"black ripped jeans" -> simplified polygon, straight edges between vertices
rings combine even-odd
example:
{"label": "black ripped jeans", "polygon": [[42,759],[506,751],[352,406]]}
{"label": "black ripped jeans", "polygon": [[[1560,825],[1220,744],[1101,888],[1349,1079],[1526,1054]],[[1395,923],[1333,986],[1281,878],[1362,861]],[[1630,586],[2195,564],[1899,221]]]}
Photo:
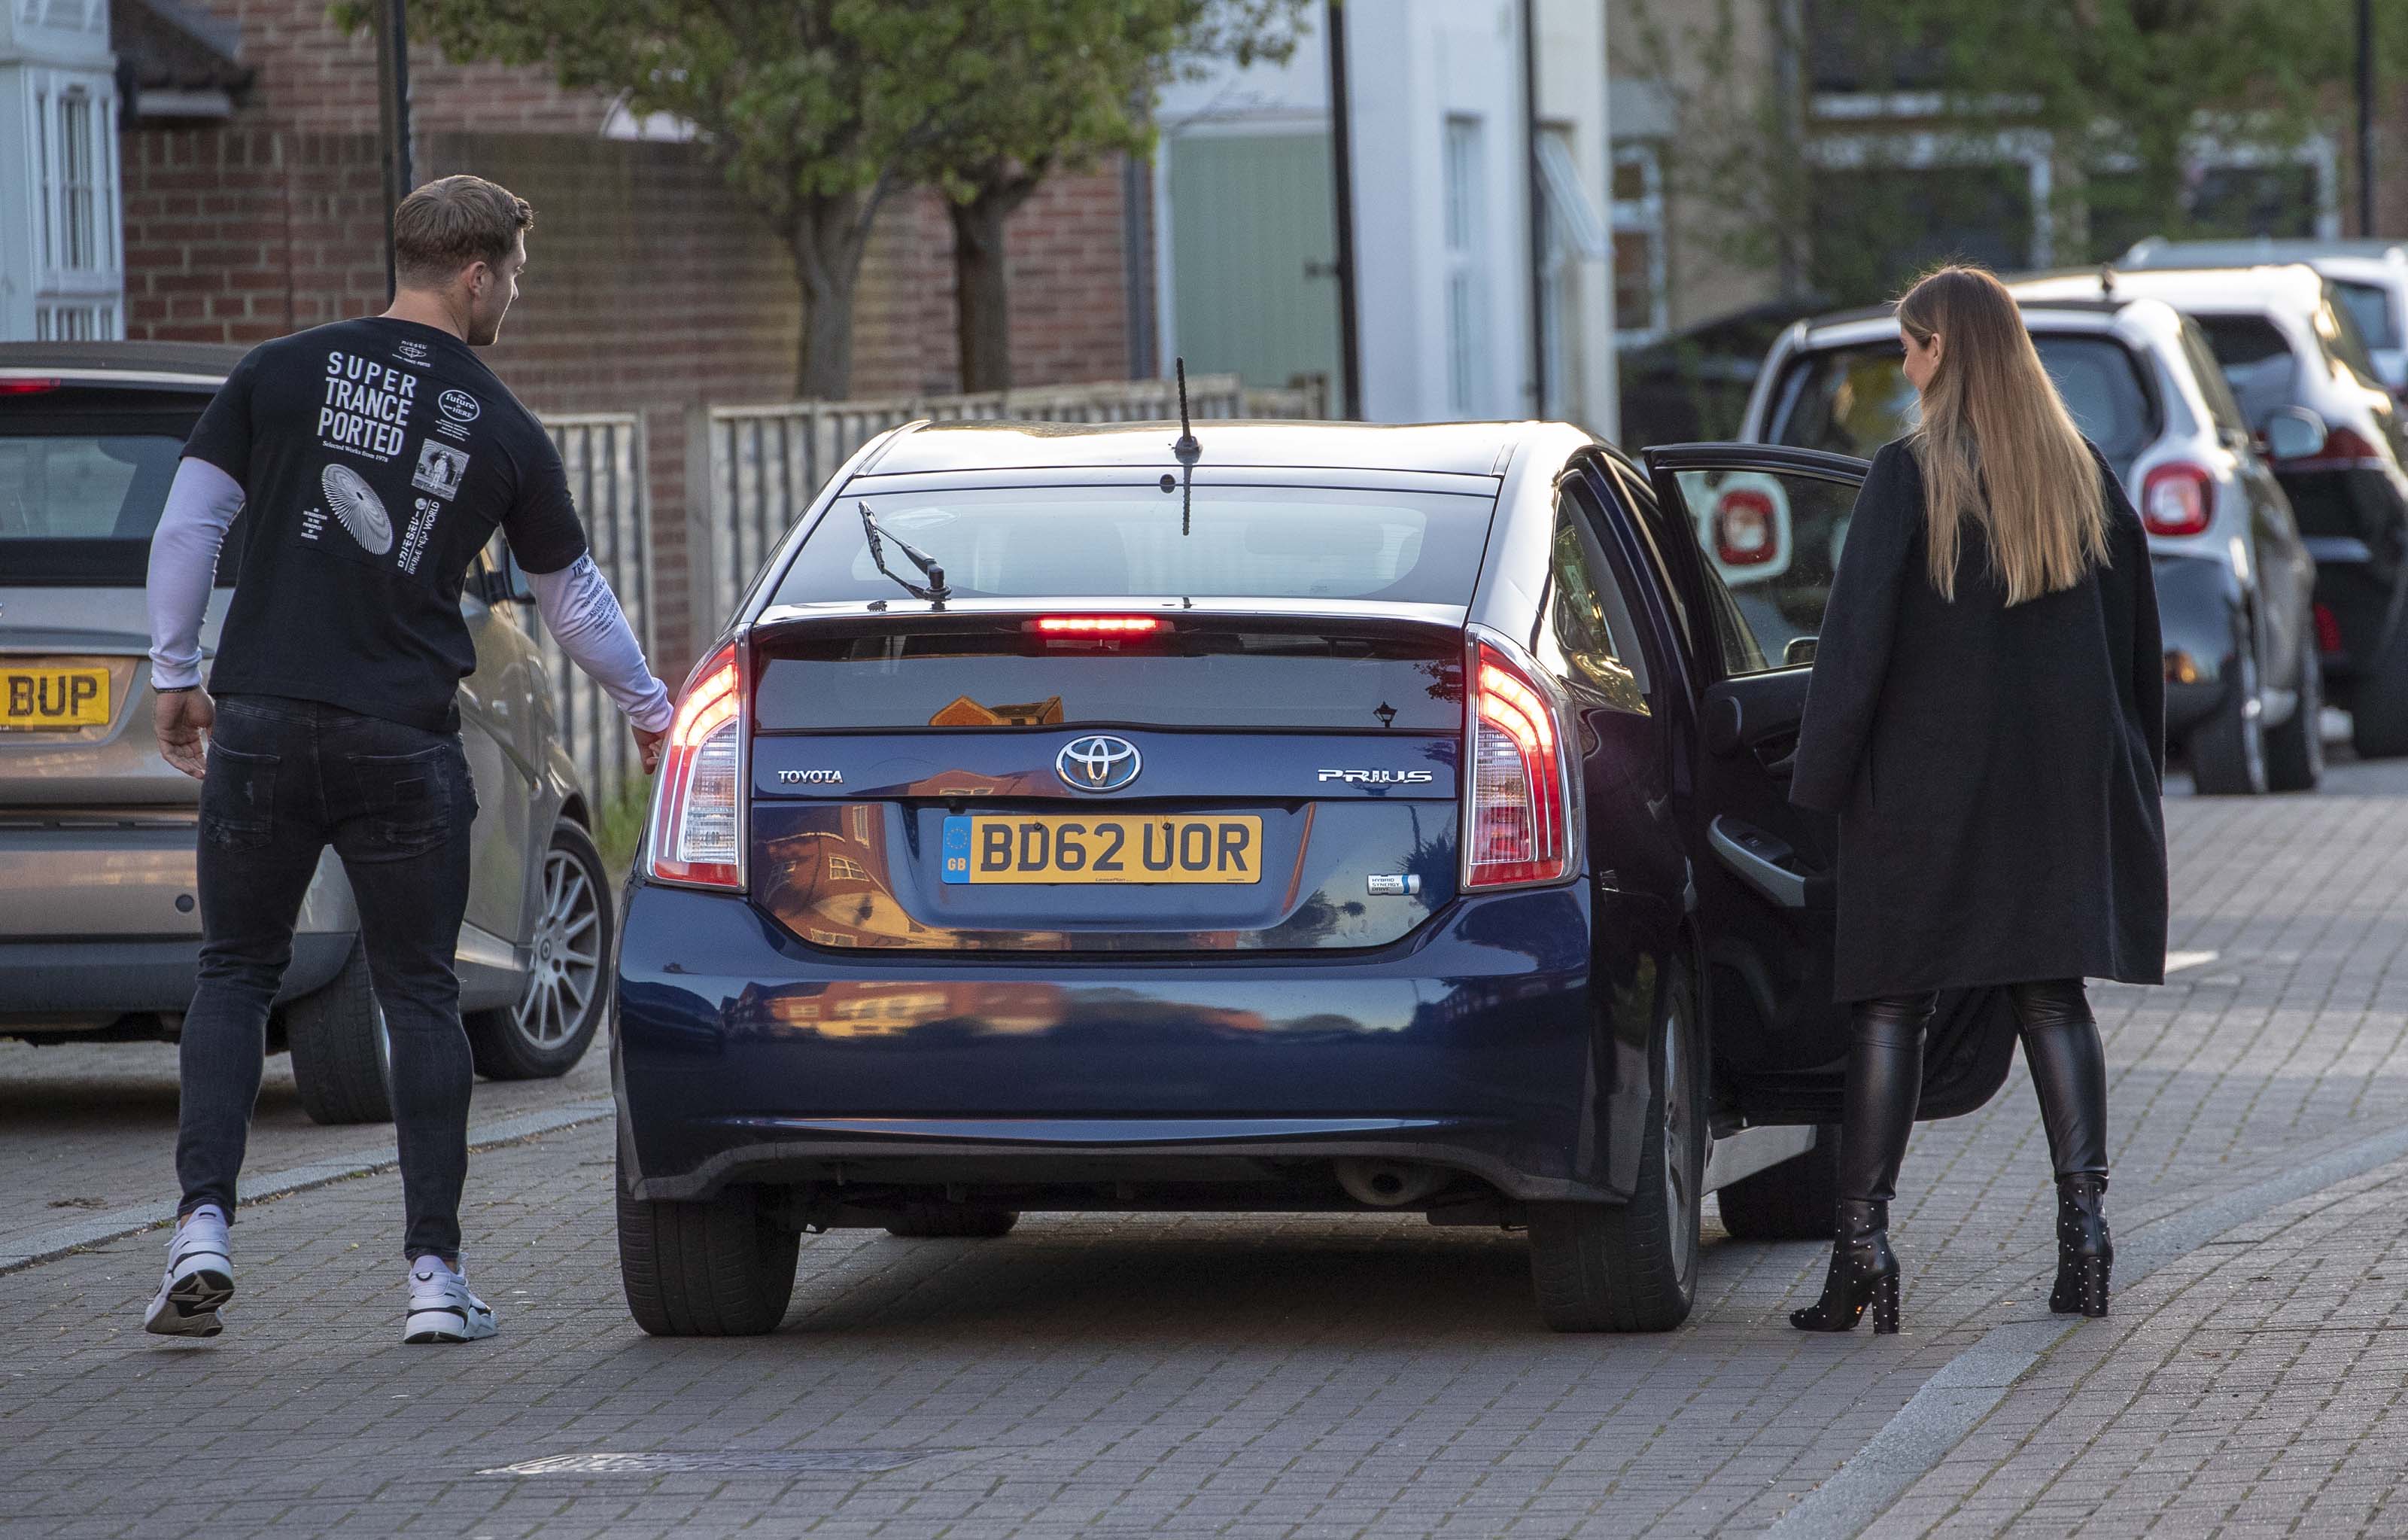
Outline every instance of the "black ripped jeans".
{"label": "black ripped jeans", "polygon": [[180,1045],[179,1215],[210,1202],[230,1216],[262,1075],[268,1012],[290,960],[296,916],[324,846],[333,844],[356,897],[366,957],[390,1039],[390,1082],[407,1212],[406,1254],[456,1258],[473,1062],[460,1017],[453,961],[468,893],[475,797],[460,739],[313,702],[259,695],[218,698],[201,802],[198,884],[204,939],[196,993],[183,1024]]}
{"label": "black ripped jeans", "polygon": [[[1889,1202],[1914,1118],[1922,1083],[1922,1044],[1937,997],[1922,994],[1871,998],[1856,1003],[1841,1141],[1839,1197],[1844,1201]],[[2056,1175],[2106,1174],[2104,1060],[2100,1039],[2080,978],[2014,985],[2009,990],[2028,1063],[2039,1097]]]}

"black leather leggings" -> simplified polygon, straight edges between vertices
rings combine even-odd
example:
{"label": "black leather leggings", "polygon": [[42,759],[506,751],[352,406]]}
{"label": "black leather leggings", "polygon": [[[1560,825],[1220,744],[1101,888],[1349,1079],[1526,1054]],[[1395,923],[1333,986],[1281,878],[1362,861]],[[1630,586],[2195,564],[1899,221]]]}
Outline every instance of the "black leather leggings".
{"label": "black leather leggings", "polygon": [[[1890,1202],[1922,1088],[1922,1038],[1936,1005],[1934,994],[1880,997],[1856,1002],[1843,1111],[1839,1194],[1842,1200]],[[2103,1048],[2080,979],[2017,984],[2009,989],[2030,1073],[2037,1090],[2057,1176],[2107,1173]]]}

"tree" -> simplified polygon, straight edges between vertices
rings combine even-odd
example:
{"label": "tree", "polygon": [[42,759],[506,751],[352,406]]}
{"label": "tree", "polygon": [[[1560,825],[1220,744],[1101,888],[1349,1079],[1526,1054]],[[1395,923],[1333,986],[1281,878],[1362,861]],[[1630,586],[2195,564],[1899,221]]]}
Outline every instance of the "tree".
{"label": "tree", "polygon": [[1212,57],[1283,59],[1292,50],[1304,0],[970,0],[950,69],[954,96],[940,130],[922,139],[905,164],[906,174],[944,193],[953,229],[962,388],[972,391],[1006,389],[1012,383],[1005,223],[1051,175],[1087,168],[1109,152],[1145,153],[1153,144],[1152,106],[1157,90],[1173,73]]}
{"label": "tree", "polygon": [[[1838,302],[1879,297],[1912,266],[1934,254],[1916,243],[1938,222],[1963,224],[2051,216],[2061,258],[2114,255],[2136,234],[2228,233],[2197,217],[2190,186],[2192,154],[2203,136],[2272,150],[2293,147],[2337,109],[2352,62],[2351,0],[2066,0],[2009,5],[1994,0],[1813,0],[1802,33],[1787,40],[1810,77],[1841,77],[1856,93],[1924,93],[1934,105],[1913,127],[1938,139],[1952,172],[1911,171],[1897,156],[1885,159],[1878,127],[1822,125],[1857,137],[1865,156],[1852,179],[1817,174],[1805,151],[1804,114],[1774,89],[1756,50],[1739,45],[1751,27],[1770,27],[1777,51],[1786,7],[1779,1],[1635,0],[1636,70],[1670,83],[1677,120],[1668,171],[1679,194],[1733,215],[1720,243],[1726,255],[1759,266],[1809,250],[1815,287]],[[2039,134],[2050,147],[2052,199],[2049,209],[2004,213],[2005,191],[1978,166],[1978,148],[2003,134]],[[2391,20],[2381,44],[2386,72],[2408,66],[2408,30]]]}
{"label": "tree", "polygon": [[454,59],[551,65],[564,86],[620,92],[633,113],[668,113],[695,124],[708,153],[770,223],[794,261],[805,306],[795,386],[804,397],[841,397],[850,387],[854,287],[873,220],[903,180],[897,168],[944,128],[974,0],[422,0],[413,9],[417,27]]}

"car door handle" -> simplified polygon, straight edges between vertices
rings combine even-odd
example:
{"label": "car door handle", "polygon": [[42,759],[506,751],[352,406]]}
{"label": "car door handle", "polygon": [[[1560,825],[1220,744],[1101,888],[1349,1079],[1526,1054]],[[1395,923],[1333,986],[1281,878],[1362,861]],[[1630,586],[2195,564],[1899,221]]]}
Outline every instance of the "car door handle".
{"label": "car door handle", "polygon": [[1802,910],[1807,907],[1807,875],[1781,863],[1795,856],[1788,844],[1763,831],[1726,815],[1717,815],[1708,828],[1709,842],[1723,865],[1762,896],[1783,909]]}

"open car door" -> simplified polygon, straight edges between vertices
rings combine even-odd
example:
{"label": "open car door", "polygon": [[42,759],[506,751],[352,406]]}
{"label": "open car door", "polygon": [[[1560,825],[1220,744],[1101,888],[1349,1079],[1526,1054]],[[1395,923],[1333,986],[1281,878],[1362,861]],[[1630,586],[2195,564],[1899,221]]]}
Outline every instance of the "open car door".
{"label": "open car door", "polygon": [[[1752,1123],[1833,1123],[1840,1115],[1850,1026],[1848,1007],[1833,1002],[1837,819],[1789,804],[1788,783],[1822,616],[1868,461],[1772,445],[1712,443],[1657,447],[1641,453],[1654,506],[1633,511],[1649,527],[1678,595],[1693,670],[1698,741],[1688,815],[1709,974],[1709,1012],[1718,1087]],[[1978,1029],[2006,1002],[1999,990],[1943,996],[1927,1043],[1922,1118],[1953,1115],[1981,1106],[2004,1080],[2014,1034]]]}

